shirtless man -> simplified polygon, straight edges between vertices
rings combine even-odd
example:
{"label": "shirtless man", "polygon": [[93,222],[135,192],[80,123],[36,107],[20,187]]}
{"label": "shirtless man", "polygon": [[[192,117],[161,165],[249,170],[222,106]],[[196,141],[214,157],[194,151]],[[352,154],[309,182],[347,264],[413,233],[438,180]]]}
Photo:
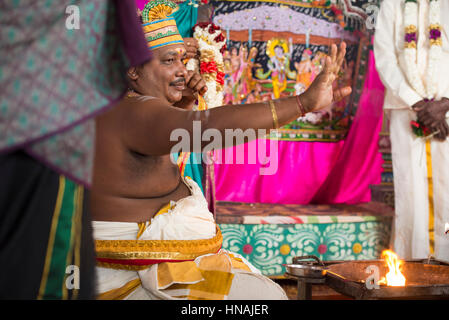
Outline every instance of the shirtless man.
{"label": "shirtless man", "polygon": [[[138,68],[132,68],[127,71],[132,91],[112,110],[97,118],[97,129],[94,183],[91,194],[92,212],[93,220],[139,222],[148,220],[165,204],[171,200],[176,201],[189,195],[188,188],[182,183],[178,165],[171,160],[170,149],[174,143],[167,140],[153,145],[157,148],[152,150],[146,148],[152,145],[153,135],[150,129],[170,124],[169,117],[159,124],[153,121],[147,123],[141,121],[152,117],[152,105],[162,106],[187,110],[191,110],[197,93],[204,94],[207,89],[205,82],[199,74],[186,70],[182,62],[188,55],[183,45],[165,47],[153,52],[158,56],[152,62]],[[149,96],[157,98],[144,102],[137,100],[139,95]],[[186,118],[184,124],[191,125],[191,119]],[[171,133],[167,130],[163,130],[162,134]],[[164,117],[164,112],[157,114]]]}
{"label": "shirtless man", "polygon": [[[186,183],[180,174],[178,166],[170,159],[171,148],[179,141],[170,141],[170,134],[175,129],[184,128],[192,135],[194,120],[201,121],[202,131],[212,127],[220,131],[224,140],[224,130],[240,128],[244,130],[251,128],[272,129],[274,125],[278,127],[288,123],[307,112],[321,109],[349,94],[351,88],[333,90],[332,86],[345,55],[345,43],[339,49],[334,45],[323,72],[317,77],[308,90],[299,97],[300,103],[293,97],[275,100],[273,106],[265,102],[245,105],[220,107],[205,111],[194,111],[174,106],[182,101],[185,106],[195,99],[194,94],[203,94],[207,88],[200,75],[187,71],[183,62],[187,50],[182,42],[153,49],[153,60],[139,67],[129,69],[127,74],[130,82],[130,92],[117,106],[97,118],[97,134],[94,179],[91,195],[94,236],[97,240],[97,261],[102,258],[99,270],[99,293],[103,293],[103,298],[115,298],[125,296],[121,290],[125,287],[133,289],[126,293],[130,299],[159,298],[166,299],[177,296],[167,291],[168,285],[160,285],[161,278],[170,278],[178,285],[184,281],[186,291],[194,280],[173,280],[182,271],[163,277],[160,272],[172,272],[190,259],[180,259],[184,252],[178,252],[176,258],[171,259],[171,252],[164,254],[164,259],[156,260],[162,254],[158,251],[156,256],[137,248],[125,253],[129,249],[131,240],[184,240],[184,232],[186,240],[203,239],[210,241],[221,236],[205,203],[204,197],[193,182]],[[227,271],[234,274],[232,281],[246,283],[254,289],[254,294],[241,286],[230,286],[228,298],[253,298],[265,294],[273,299],[284,295],[281,289],[274,289],[275,283],[263,276],[241,257],[233,260],[238,255],[222,251],[210,258],[207,264],[208,271],[213,264],[222,272],[226,261],[234,261]],[[198,287],[195,291],[195,298],[219,298],[209,292],[198,294]],[[169,233],[174,224],[159,221],[171,221],[177,217],[181,217],[174,223],[184,231]],[[112,269],[142,270],[142,263],[149,267],[143,271],[119,273]],[[154,214],[171,202],[168,214]],[[200,258],[206,253],[203,248],[195,261],[202,272]],[[118,249],[116,239],[125,239],[123,249]],[[172,264],[169,269],[156,269],[167,262]],[[215,253],[222,247],[220,243],[209,253]],[[244,277],[257,278],[257,283]],[[191,196],[191,202],[181,202]],[[140,261],[128,257],[136,257],[137,251]],[[189,216],[192,220],[184,220],[184,216]],[[210,263],[216,255],[218,261]],[[120,228],[124,228],[122,232],[114,233]],[[234,273],[242,267],[245,271]],[[198,152],[202,150],[192,149],[188,151]],[[277,290],[280,294],[270,296]],[[201,148],[210,143],[203,142]],[[114,245],[107,243],[114,239]],[[135,290],[137,283],[142,284]]]}
{"label": "shirtless man", "polygon": [[[259,103],[237,106],[229,106],[213,109],[206,112],[182,110],[173,106],[182,99],[186,85],[195,92],[203,92],[207,90],[204,81],[199,74],[188,72],[182,62],[185,52],[184,45],[173,45],[154,50],[154,60],[138,68],[132,68],[128,71],[132,92],[113,109],[97,118],[97,133],[94,184],[92,190],[93,220],[138,222],[148,220],[163,205],[171,200],[175,201],[189,195],[187,187],[181,183],[179,168],[170,160],[170,150],[178,141],[170,141],[170,133],[177,128],[184,128],[192,133],[192,120],[201,120],[202,129],[215,128],[221,131],[224,137],[224,129],[247,128],[273,129],[272,113],[267,103]],[[334,100],[334,96],[339,98],[349,94],[351,88],[347,87],[335,92],[332,91],[332,81],[345,53],[345,46],[343,43],[337,56],[337,48],[332,46],[331,60],[307,91],[300,95],[300,100],[307,111],[315,111],[325,107]],[[300,116],[295,96],[274,101],[280,127]],[[144,101],[138,99],[138,95],[155,97]],[[190,150],[198,153],[202,150]]]}

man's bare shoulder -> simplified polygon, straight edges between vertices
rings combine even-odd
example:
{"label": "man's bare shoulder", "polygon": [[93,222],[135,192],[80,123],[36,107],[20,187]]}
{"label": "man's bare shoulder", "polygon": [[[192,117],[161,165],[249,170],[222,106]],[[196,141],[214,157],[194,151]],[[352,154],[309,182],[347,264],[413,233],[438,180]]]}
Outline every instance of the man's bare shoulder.
{"label": "man's bare shoulder", "polygon": [[120,104],[122,107],[133,106],[147,106],[160,105],[164,103],[159,99],[155,97],[149,96],[126,96],[121,100]]}
{"label": "man's bare shoulder", "polygon": [[117,107],[121,112],[125,112],[129,114],[133,112],[160,112],[166,110],[174,109],[175,107],[168,103],[158,98],[149,96],[126,96],[118,103]]}
{"label": "man's bare shoulder", "polygon": [[105,121],[110,122],[116,120],[118,120],[123,123],[123,121],[131,121],[133,124],[137,120],[148,117],[151,113],[159,111],[161,106],[167,107],[160,99],[152,97],[146,96],[124,96],[116,105],[105,112],[99,116],[97,121]]}

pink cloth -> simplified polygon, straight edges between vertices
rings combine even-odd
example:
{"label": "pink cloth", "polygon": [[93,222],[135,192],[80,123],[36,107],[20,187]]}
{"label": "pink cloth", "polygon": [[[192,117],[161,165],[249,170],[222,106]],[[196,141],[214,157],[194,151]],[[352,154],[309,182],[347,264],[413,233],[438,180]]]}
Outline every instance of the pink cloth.
{"label": "pink cloth", "polygon": [[135,0],[137,8],[141,10],[144,8],[145,4],[149,2],[149,0]]}
{"label": "pink cloth", "polygon": [[[324,204],[339,203],[359,203],[371,201],[370,184],[379,184],[381,180],[382,164],[381,155],[378,151],[379,134],[382,124],[382,109],[384,94],[384,88],[375,69],[374,56],[370,51],[369,62],[369,67],[358,109],[351,127],[345,140],[336,143],[279,141],[278,156],[278,171],[273,175],[260,175],[261,164],[215,164],[216,199],[220,201],[231,201],[251,203],[270,203],[297,204],[320,203]],[[222,150],[223,157],[228,157],[231,150]],[[246,145],[247,149],[258,142],[254,141]],[[236,148],[232,148],[234,153]]]}

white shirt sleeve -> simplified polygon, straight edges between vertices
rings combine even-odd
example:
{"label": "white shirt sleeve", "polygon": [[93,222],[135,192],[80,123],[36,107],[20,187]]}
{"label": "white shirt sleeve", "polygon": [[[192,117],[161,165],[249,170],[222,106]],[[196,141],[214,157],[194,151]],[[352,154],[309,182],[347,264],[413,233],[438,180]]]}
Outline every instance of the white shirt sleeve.
{"label": "white shirt sleeve", "polygon": [[373,48],[375,57],[376,67],[380,77],[384,85],[392,94],[400,99],[410,107],[423,99],[409,84],[405,76],[400,67],[395,46],[395,22],[396,10],[401,6],[394,6],[395,0],[383,0],[377,19]]}

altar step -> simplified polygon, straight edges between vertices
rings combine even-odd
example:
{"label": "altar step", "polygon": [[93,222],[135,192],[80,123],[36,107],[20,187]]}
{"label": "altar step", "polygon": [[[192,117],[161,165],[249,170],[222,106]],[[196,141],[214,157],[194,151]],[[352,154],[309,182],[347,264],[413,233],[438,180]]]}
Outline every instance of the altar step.
{"label": "altar step", "polygon": [[285,271],[283,264],[291,263],[293,256],[315,255],[323,261],[332,260],[361,260],[378,259],[382,250],[389,247],[394,212],[391,207],[383,203],[375,202],[353,205],[338,204],[332,205],[307,205],[217,202],[216,211],[216,220],[220,227],[223,235],[223,248],[240,254],[247,259],[266,275],[275,278],[282,278]]}
{"label": "altar step", "polygon": [[[313,284],[311,290],[311,295],[310,299],[313,300],[355,300],[352,298],[341,294],[324,284]],[[288,279],[274,279],[274,281],[278,283],[284,290],[289,300],[297,300],[301,298],[298,295],[298,284],[296,280]]]}

